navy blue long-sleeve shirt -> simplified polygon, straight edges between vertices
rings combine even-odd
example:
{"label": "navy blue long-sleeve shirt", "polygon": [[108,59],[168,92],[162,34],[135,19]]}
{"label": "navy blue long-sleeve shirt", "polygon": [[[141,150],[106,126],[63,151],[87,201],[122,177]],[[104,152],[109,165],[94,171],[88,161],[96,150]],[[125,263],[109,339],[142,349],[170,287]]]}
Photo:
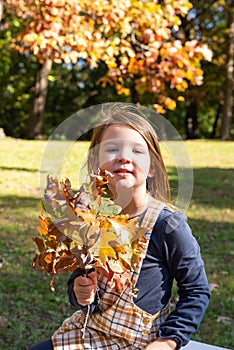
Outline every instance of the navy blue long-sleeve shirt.
{"label": "navy blue long-sleeve shirt", "polygon": [[[139,307],[149,313],[154,314],[167,305],[171,297],[173,281],[175,280],[177,284],[179,298],[175,308],[168,316],[166,320],[160,327],[158,335],[163,338],[173,338],[178,344],[178,348],[187,344],[190,339],[191,334],[196,331],[203,317],[209,302],[210,294],[210,290],[205,271],[203,261],[200,254],[200,248],[187,223],[186,217],[182,213],[176,212],[172,212],[165,206],[160,214],[152,232],[146,256],[144,260],[136,286],[139,290],[138,296],[134,299],[134,303]],[[71,304],[81,309],[86,308],[78,304],[73,289],[74,279],[82,273],[77,269],[71,276],[68,282],[68,293]],[[93,313],[98,302],[98,295],[91,309]]]}

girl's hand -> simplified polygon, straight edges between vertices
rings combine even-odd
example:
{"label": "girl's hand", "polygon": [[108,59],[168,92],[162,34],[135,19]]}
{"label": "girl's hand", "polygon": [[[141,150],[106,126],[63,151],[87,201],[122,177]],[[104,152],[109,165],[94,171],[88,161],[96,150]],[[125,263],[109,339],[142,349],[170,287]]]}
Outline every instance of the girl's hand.
{"label": "girl's hand", "polygon": [[175,350],[177,346],[177,343],[172,339],[168,339],[158,338],[157,340],[148,345],[145,349],[146,350]]}
{"label": "girl's hand", "polygon": [[96,293],[97,281],[97,276],[96,271],[94,271],[85,276],[81,276],[77,277],[74,281],[74,292],[76,296],[77,302],[81,305],[85,306],[90,304],[94,302],[95,297]]}

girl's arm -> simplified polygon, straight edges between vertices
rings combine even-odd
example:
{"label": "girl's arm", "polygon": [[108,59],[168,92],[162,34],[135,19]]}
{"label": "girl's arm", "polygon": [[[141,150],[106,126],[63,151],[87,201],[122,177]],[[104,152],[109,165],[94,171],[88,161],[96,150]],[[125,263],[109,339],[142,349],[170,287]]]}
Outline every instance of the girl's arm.
{"label": "girl's arm", "polygon": [[172,339],[166,339],[158,338],[158,339],[147,346],[145,350],[176,350],[177,346],[177,343]]}
{"label": "girl's arm", "polygon": [[163,229],[164,231],[161,237],[161,246],[162,254],[166,262],[169,273],[176,281],[178,289],[178,294],[179,298],[174,310],[170,313],[165,321],[160,327],[158,336],[162,338],[173,338],[178,344],[178,348],[187,344],[192,334],[197,331],[209,302],[210,294],[210,288],[207,279],[202,258],[201,259],[200,248],[189,227],[186,218],[183,214],[177,212],[172,214],[165,220]]}

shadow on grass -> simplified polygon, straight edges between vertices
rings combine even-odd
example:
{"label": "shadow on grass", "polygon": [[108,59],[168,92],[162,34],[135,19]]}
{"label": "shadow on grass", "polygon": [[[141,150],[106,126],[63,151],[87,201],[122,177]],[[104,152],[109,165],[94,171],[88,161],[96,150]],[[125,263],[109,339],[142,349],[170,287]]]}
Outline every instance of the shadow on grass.
{"label": "shadow on grass", "polygon": [[2,196],[4,195],[0,195],[0,208],[3,208],[15,210],[15,209],[19,208],[19,204],[20,202],[20,206],[25,208],[32,209],[36,209],[38,204],[40,200],[38,198],[27,196],[8,195]]}
{"label": "shadow on grass", "polygon": [[234,242],[233,235],[234,223],[227,221],[210,221],[194,219],[189,218],[188,221],[193,233],[197,240],[201,248],[202,254],[207,266],[207,270],[209,274],[216,273],[221,270],[226,271],[232,275],[234,280],[233,264],[234,250]]}
{"label": "shadow on grass", "polygon": [[[205,168],[197,168],[193,169],[194,180],[193,189],[192,201],[196,202],[196,204],[201,205],[208,207],[210,206],[218,208],[233,208],[234,179],[234,168],[227,169],[223,168],[214,168],[209,167]],[[178,182],[178,178],[176,168],[168,167],[168,173],[172,190],[172,198],[176,198],[177,194]],[[181,169],[182,174],[184,169]]]}
{"label": "shadow on grass", "polygon": [[37,172],[40,170],[33,168],[17,167],[12,167],[0,166],[0,172],[1,170],[14,171],[20,171],[33,172]]}
{"label": "shadow on grass", "polygon": [[1,196],[0,199],[0,274],[1,278],[0,289],[0,302],[1,306],[0,319],[0,349],[25,350],[35,343],[50,337],[53,333],[60,325],[64,318],[68,316],[75,311],[68,303],[66,282],[69,276],[69,273],[60,276],[55,284],[56,291],[52,293],[49,286],[50,278],[46,273],[32,270],[32,262],[36,252],[37,248],[32,238],[38,235],[37,230],[38,222],[37,218],[40,210],[40,200],[32,197],[10,196]]}

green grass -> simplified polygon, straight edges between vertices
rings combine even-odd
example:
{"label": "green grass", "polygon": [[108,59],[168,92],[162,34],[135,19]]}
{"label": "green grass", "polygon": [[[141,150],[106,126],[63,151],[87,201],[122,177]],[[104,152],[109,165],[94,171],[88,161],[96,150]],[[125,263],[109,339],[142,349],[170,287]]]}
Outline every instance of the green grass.
{"label": "green grass", "polygon": [[[8,139],[0,140],[0,183],[1,187],[0,198],[0,306],[0,349],[15,350],[24,350],[33,344],[49,337],[58,327],[64,318],[70,315],[75,310],[68,303],[66,288],[67,274],[59,277],[55,285],[56,289],[54,293],[50,292],[49,284],[50,278],[43,273],[32,271],[31,264],[36,248],[32,240],[37,233],[40,191],[40,166],[46,145],[45,141],[27,141]],[[234,143],[217,141],[186,141],[185,145],[190,156],[194,170],[194,187],[193,196],[187,213],[189,222],[194,234],[198,239],[206,266],[209,281],[212,287],[212,298],[199,331],[194,335],[192,339],[215,345],[233,349],[234,339],[233,331],[234,321],[233,317],[234,303],[234,276],[233,269],[234,243],[233,239],[234,219],[233,194],[234,190],[233,177],[234,171],[233,167]],[[78,188],[79,165],[87,148],[87,143],[74,144],[69,151],[61,172],[61,176],[70,178],[74,187]],[[176,171],[171,161],[167,159],[167,164],[173,188],[177,185]]]}

